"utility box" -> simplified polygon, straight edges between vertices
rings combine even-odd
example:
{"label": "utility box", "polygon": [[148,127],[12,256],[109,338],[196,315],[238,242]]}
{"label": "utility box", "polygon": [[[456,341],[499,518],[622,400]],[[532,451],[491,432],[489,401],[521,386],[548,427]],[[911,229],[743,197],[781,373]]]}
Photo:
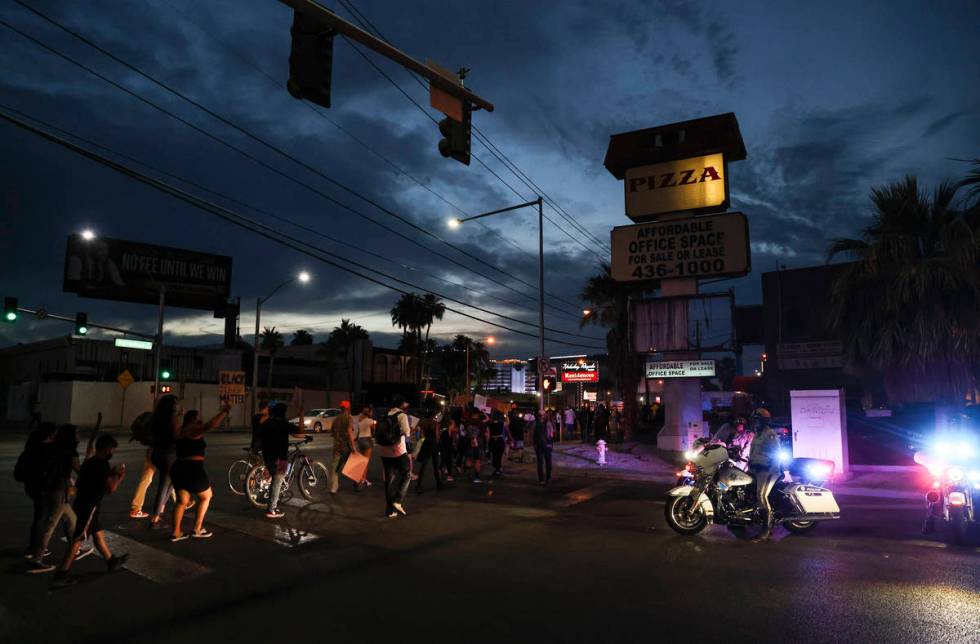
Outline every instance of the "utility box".
{"label": "utility box", "polygon": [[848,451],[845,400],[843,388],[832,390],[794,390],[790,392],[791,402],[791,416],[793,439],[793,456],[818,458],[834,461],[835,473],[847,474],[848,470]]}

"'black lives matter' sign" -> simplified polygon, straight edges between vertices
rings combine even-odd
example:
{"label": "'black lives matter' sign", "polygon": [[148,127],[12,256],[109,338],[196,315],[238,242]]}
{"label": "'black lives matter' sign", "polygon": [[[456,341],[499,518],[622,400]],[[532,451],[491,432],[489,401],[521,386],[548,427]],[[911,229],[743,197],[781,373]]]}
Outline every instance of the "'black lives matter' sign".
{"label": "'black lives matter' sign", "polygon": [[612,256],[612,278],[618,281],[635,281],[693,277],[739,276],[750,271],[750,257],[747,219],[741,212],[677,219],[614,228],[611,236]]}
{"label": "'black lives matter' sign", "polygon": [[85,297],[141,303],[157,304],[161,287],[165,293],[165,301],[168,306],[213,310],[225,304],[230,293],[232,261],[230,257],[122,240],[98,237],[86,240],[80,234],[68,237],[65,264],[63,290]]}

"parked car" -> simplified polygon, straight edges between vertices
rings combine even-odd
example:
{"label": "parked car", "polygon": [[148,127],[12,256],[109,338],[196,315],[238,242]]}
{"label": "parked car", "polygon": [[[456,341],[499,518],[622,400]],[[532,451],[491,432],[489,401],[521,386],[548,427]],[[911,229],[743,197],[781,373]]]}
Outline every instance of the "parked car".
{"label": "parked car", "polygon": [[[337,408],[327,408],[325,409],[314,409],[306,411],[304,418],[304,427],[308,430],[315,432],[330,431],[332,428],[333,419],[341,413],[341,410]],[[288,421],[296,426],[299,422],[299,418],[295,417]]]}

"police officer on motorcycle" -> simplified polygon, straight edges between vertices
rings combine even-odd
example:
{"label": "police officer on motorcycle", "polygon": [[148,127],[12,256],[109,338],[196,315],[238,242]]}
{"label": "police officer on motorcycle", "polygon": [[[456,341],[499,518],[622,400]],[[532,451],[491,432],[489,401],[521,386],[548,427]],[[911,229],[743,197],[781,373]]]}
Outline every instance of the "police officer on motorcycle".
{"label": "police officer on motorcycle", "polygon": [[755,436],[751,443],[751,448],[749,458],[749,467],[755,478],[757,489],[757,508],[765,528],[764,532],[756,541],[770,540],[775,520],[768,497],[773,485],[778,478],[779,468],[778,458],[779,442],[778,435],[771,426],[769,413],[762,414],[757,409],[752,415]]}

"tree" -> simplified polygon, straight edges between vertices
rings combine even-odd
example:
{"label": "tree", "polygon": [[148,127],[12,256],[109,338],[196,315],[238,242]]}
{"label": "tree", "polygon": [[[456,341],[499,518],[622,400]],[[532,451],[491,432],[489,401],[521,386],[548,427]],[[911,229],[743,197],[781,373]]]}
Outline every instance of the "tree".
{"label": "tree", "polygon": [[589,312],[581,319],[580,328],[592,323],[608,327],[606,342],[610,365],[622,393],[624,406],[623,430],[625,439],[630,439],[637,426],[638,419],[637,396],[641,370],[641,357],[632,351],[629,342],[629,298],[641,295],[643,290],[634,284],[616,281],[612,278],[610,265],[603,263],[601,273],[588,279],[581,293],[581,298],[590,304]]}
{"label": "tree", "polygon": [[420,366],[420,383],[423,374],[428,374],[431,367],[428,363],[432,352],[429,338],[431,327],[434,321],[443,319],[446,308],[441,299],[431,293],[427,293],[423,298],[422,307],[423,318],[419,321],[424,321],[426,330],[422,348],[424,351],[424,358]]}
{"label": "tree", "polygon": [[[414,356],[416,368],[416,382],[420,384],[422,376],[422,350],[426,346],[430,329],[435,319],[441,320],[445,311],[445,306],[440,299],[430,293],[422,296],[415,293],[407,293],[402,295],[390,311],[392,324],[402,330],[403,334],[400,349]],[[427,329],[423,340],[422,328]]]}
{"label": "tree", "polygon": [[921,191],[914,176],[871,191],[872,219],[857,239],[835,239],[829,247],[828,259],[844,254],[856,260],[842,271],[833,286],[829,312],[830,326],[842,340],[847,366],[852,372],[869,367],[881,374],[886,392],[893,403],[935,402],[937,422],[941,427],[954,407],[962,404],[964,392],[975,384],[975,367],[980,361],[980,231],[976,203],[956,202],[957,190],[968,183],[941,183],[930,196]]}
{"label": "tree", "polygon": [[320,353],[327,357],[326,375],[328,391],[331,387],[330,376],[334,359],[339,358],[345,359],[345,369],[348,373],[347,383],[348,387],[348,400],[354,400],[355,385],[354,381],[355,371],[355,352],[360,341],[367,340],[369,336],[368,332],[362,327],[353,323],[348,319],[342,319],[341,324],[333,329],[326,340],[321,346]]}
{"label": "tree", "polygon": [[274,364],[274,356],[284,345],[282,335],[276,329],[276,327],[264,327],[260,337],[260,350],[265,352],[269,357],[269,367],[267,375],[267,390],[271,390],[272,386],[272,376]]}
{"label": "tree", "polygon": [[314,337],[310,331],[304,329],[300,329],[294,332],[293,337],[290,342],[290,346],[311,346],[314,342]]}

